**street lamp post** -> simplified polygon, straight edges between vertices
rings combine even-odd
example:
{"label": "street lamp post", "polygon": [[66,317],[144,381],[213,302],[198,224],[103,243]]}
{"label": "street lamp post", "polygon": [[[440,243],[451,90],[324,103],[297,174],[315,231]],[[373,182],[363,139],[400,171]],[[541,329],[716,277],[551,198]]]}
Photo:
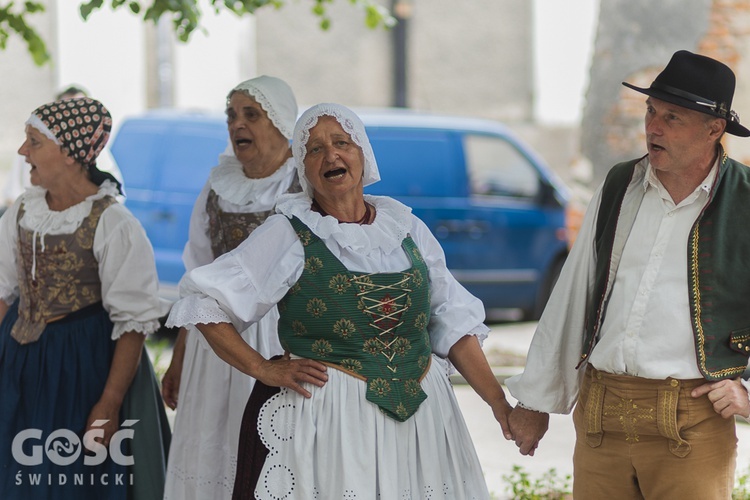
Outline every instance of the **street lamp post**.
{"label": "street lamp post", "polygon": [[391,0],[391,11],[393,15],[397,20],[397,23],[392,30],[393,36],[393,88],[394,92],[393,99],[393,105],[396,107],[408,107],[407,91],[408,75],[407,42],[408,21],[412,14],[413,5],[411,0]]}

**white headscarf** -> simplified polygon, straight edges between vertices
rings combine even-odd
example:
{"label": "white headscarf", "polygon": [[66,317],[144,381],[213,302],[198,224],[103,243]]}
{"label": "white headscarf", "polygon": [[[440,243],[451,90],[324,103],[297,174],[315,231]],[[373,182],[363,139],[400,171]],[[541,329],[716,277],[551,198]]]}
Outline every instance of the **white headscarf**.
{"label": "white headscarf", "polygon": [[304,160],[306,153],[306,144],[310,137],[310,129],[315,126],[321,116],[332,116],[350,136],[353,141],[362,149],[364,158],[363,186],[368,186],[380,180],[379,172],[372,148],[366,133],[365,127],[360,118],[351,110],[343,105],[332,103],[321,103],[310,108],[303,113],[297,121],[294,130],[292,146],[293,153],[298,171],[299,180],[304,192],[312,198],[313,190],[305,174]]}
{"label": "white headscarf", "polygon": [[232,89],[227,96],[227,102],[235,92],[240,91],[256,100],[265,111],[272,122],[285,138],[291,139],[298,111],[297,102],[290,86],[279,78],[264,75],[244,81]]}

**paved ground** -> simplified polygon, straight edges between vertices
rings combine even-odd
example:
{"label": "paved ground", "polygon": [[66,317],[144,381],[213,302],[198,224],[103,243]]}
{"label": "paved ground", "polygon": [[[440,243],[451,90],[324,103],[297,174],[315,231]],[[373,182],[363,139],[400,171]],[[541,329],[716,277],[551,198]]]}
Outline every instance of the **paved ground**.
{"label": "paved ground", "polygon": [[[468,386],[456,383],[454,387],[486,476],[489,489],[497,499],[508,498],[506,488],[507,483],[502,476],[510,474],[515,465],[521,466],[534,479],[539,478],[550,469],[555,468],[560,478],[572,473],[572,455],[574,443],[574,433],[571,415],[551,415],[549,430],[540,445],[534,457],[520,456],[514,443],[505,440],[488,407]],[[484,349],[490,359],[515,359],[526,354],[536,323],[511,323],[513,324],[494,325],[491,333],[484,345]],[[738,473],[746,474],[750,465],[750,425],[738,421]],[[496,373],[501,376],[518,372],[519,367],[501,367],[495,366]]]}

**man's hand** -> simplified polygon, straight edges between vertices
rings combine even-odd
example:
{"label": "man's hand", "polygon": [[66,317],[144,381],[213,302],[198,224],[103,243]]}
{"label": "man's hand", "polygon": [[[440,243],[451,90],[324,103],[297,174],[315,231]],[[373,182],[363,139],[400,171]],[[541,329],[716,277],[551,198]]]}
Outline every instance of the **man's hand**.
{"label": "man's hand", "polygon": [[716,382],[707,383],[696,388],[691,393],[692,397],[697,398],[706,395],[713,405],[714,410],[723,417],[727,419],[737,415],[747,418],[750,417],[750,401],[748,397],[748,392],[742,384],[739,379],[726,379]]}
{"label": "man's hand", "polygon": [[509,421],[510,429],[521,454],[526,455],[533,456],[539,442],[547,431],[549,424],[549,414],[525,409],[517,405],[510,414]]}

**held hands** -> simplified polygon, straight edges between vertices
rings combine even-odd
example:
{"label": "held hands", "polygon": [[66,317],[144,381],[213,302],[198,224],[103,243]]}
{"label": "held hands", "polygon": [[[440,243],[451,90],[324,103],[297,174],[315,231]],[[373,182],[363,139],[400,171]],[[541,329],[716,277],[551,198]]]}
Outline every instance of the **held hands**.
{"label": "held hands", "polygon": [[492,410],[495,418],[501,426],[505,440],[512,440],[513,436],[509,424],[509,417],[513,409],[503,395],[503,397],[490,404]]}
{"label": "held hands", "polygon": [[720,414],[723,418],[727,419],[737,415],[747,418],[750,417],[750,401],[748,397],[748,392],[742,384],[739,379],[727,379],[716,382],[712,382],[704,384],[692,390],[691,397],[698,398],[706,395],[711,402],[716,413]]}
{"label": "held hands", "polygon": [[302,383],[309,383],[321,388],[325,384],[328,378],[326,365],[314,360],[306,359],[290,359],[288,351],[281,359],[271,360],[266,360],[262,362],[259,370],[259,374],[256,378],[267,385],[277,387],[286,387],[300,394],[306,398],[311,398],[311,393],[303,388]]}
{"label": "held hands", "polygon": [[509,417],[509,425],[512,436],[522,455],[526,455],[533,456],[535,451],[548,428],[549,424],[549,414],[526,409],[516,405]]}

